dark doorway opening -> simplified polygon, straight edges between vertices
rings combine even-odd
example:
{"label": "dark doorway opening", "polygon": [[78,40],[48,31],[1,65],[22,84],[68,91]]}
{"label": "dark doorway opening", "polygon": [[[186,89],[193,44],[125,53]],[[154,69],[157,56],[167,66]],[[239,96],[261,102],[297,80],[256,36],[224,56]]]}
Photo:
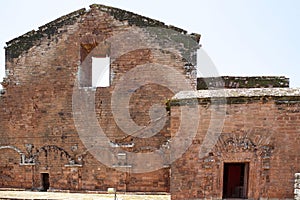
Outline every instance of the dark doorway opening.
{"label": "dark doorway opening", "polygon": [[223,198],[247,198],[248,185],[248,181],[249,163],[224,163],[224,167],[223,186]]}
{"label": "dark doorway opening", "polygon": [[48,190],[50,186],[49,177],[49,173],[41,173],[42,186],[42,190],[40,191],[47,191]]}

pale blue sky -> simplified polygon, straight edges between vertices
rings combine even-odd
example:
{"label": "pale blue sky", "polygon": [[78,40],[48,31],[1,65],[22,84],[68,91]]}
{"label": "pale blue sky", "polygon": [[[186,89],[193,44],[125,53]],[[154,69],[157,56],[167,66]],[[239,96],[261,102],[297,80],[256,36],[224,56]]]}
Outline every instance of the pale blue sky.
{"label": "pale blue sky", "polygon": [[[72,11],[82,8],[94,3],[104,4],[110,6],[116,7],[130,11],[174,25],[187,30],[189,33],[194,32],[202,34],[201,43],[203,48],[215,63],[220,75],[240,75],[244,76],[259,75],[284,75],[290,78],[292,87],[300,87],[300,21],[300,0],[183,0],[153,0],[149,1],[133,0],[124,1],[110,0],[54,0],[48,1],[28,0],[24,1],[16,0],[1,0],[0,13],[0,45],[2,50],[5,45],[5,42],[23,34]],[[4,72],[4,49],[0,53],[0,58],[1,76]]]}

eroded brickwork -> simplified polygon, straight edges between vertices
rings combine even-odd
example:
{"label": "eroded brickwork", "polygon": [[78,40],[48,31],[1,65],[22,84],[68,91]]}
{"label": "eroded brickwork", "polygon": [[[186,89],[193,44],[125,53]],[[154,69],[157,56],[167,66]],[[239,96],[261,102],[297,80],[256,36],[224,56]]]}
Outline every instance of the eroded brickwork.
{"label": "eroded brickwork", "polygon": [[283,76],[277,77],[279,76],[258,76],[248,77],[226,76],[222,76],[220,77],[214,77],[198,78],[197,81],[197,89],[200,90],[204,89],[225,88],[282,88],[289,87],[289,79]]}
{"label": "eroded brickwork", "polygon": [[[0,181],[0,187],[45,189],[45,182],[49,181],[49,190],[98,190],[105,191],[109,188],[116,187],[118,191],[169,192],[169,180],[170,170],[168,166],[158,170],[141,174],[132,173],[131,167],[136,164],[132,161],[119,161],[116,167],[107,167],[96,159],[81,141],[74,123],[72,104],[73,91],[79,80],[80,89],[95,92],[95,113],[100,125],[116,150],[123,148],[130,152],[139,153],[145,153],[157,150],[170,138],[169,129],[169,121],[166,109],[166,124],[156,136],[145,139],[124,133],[116,124],[112,111],[111,102],[112,94],[124,75],[129,71],[139,66],[154,63],[158,66],[169,66],[183,76],[182,81],[174,76],[168,79],[170,84],[189,85],[179,90],[196,88],[195,52],[198,47],[199,34],[188,35],[184,30],[172,26],[168,26],[160,22],[125,11],[100,5],[92,5],[90,10],[81,9],[47,24],[34,31],[28,33],[7,43],[6,52],[6,70],[7,74],[2,84],[4,88],[1,98],[0,147],[10,146],[14,148],[1,148]],[[161,86],[157,83],[148,82],[136,89],[129,102],[128,108],[133,121],[140,126],[147,126],[154,116],[149,111],[152,105],[159,104],[165,108],[165,102],[180,90],[171,91],[165,86]],[[91,88],[91,77],[92,57],[102,58],[106,56],[110,57],[110,87],[102,88]],[[150,69],[142,71],[145,78],[152,76],[154,72]],[[162,69],[156,75],[167,76],[168,72]],[[88,116],[82,122],[88,121],[93,116]],[[117,167],[122,167],[122,171],[118,171]]]}
{"label": "eroded brickwork", "polygon": [[[81,9],[47,24],[7,43],[6,52],[6,76],[2,82],[3,88],[0,98],[1,111],[0,116],[0,187],[78,191],[89,190],[105,191],[109,188],[115,188],[119,191],[146,192],[171,192],[173,200],[201,199],[244,198],[254,199],[293,198],[294,188],[294,174],[300,171],[300,136],[299,131],[300,115],[299,90],[285,90],[289,81],[284,77],[272,77],[266,81],[258,77],[260,84],[252,83],[253,79],[226,79],[224,84],[217,82],[213,87],[237,88],[242,87],[282,87],[275,89],[234,89],[223,91],[223,99],[217,99],[221,90],[200,92],[202,96],[192,96],[196,89],[196,52],[201,35],[195,34],[188,35],[184,30],[166,25],[161,22],[118,9],[99,5],[92,5],[90,10]],[[100,125],[109,144],[113,150],[109,153],[115,153],[113,166],[108,167],[99,161],[93,153],[93,147],[97,138],[91,136]],[[92,57],[97,58],[110,58],[109,87],[92,87]],[[145,161],[145,173],[134,173],[134,167],[140,163],[130,157],[129,153],[144,155],[154,152],[166,153],[161,167],[154,171],[147,171],[148,166],[161,160]],[[131,120],[141,128],[137,131],[125,132],[131,128],[127,121],[121,129],[113,112],[127,107]],[[120,87],[132,95],[127,102],[119,102],[114,96]],[[80,107],[74,112],[74,102],[93,102],[92,109],[94,113],[84,113],[84,107]],[[164,122],[164,126],[157,132],[144,128],[153,123]],[[84,143],[78,132],[85,133],[89,143]],[[74,90],[80,94],[88,94],[86,98],[74,94]],[[143,138],[144,134],[154,133],[153,137]],[[98,152],[99,156],[106,157],[105,152]],[[96,119],[97,125],[88,123]],[[114,106],[112,99],[119,103]],[[142,86],[136,83],[142,80]],[[239,178],[228,178],[233,175]],[[189,116],[183,121],[183,116]],[[76,119],[77,115],[84,116]],[[191,137],[194,130],[196,135]]]}
{"label": "eroded brickwork", "polygon": [[[227,104],[220,103],[214,103],[208,99],[199,99],[197,105],[201,115],[196,136],[193,140],[192,144],[182,158],[178,159],[172,166],[171,187],[172,199],[176,200],[199,199],[205,199],[207,198],[218,199],[226,198],[225,193],[230,184],[225,180],[229,175],[225,175],[225,166],[231,165],[236,167],[236,163],[243,164],[244,170],[243,175],[235,174],[235,178],[244,183],[239,183],[232,189],[230,198],[268,199],[271,198],[283,199],[288,198],[293,199],[293,194],[294,174],[300,170],[300,153],[299,136],[300,110],[299,97],[272,97],[274,98],[237,97],[227,98]],[[190,106],[188,100],[174,100],[171,110],[171,132],[176,131],[180,123],[178,115],[180,112],[181,107]],[[224,118],[224,123],[221,127],[220,132],[218,137],[212,137],[213,134],[211,124],[215,120],[221,119]],[[207,135],[211,136],[210,142],[215,143],[212,149],[208,149],[204,157],[200,152],[204,140]]]}

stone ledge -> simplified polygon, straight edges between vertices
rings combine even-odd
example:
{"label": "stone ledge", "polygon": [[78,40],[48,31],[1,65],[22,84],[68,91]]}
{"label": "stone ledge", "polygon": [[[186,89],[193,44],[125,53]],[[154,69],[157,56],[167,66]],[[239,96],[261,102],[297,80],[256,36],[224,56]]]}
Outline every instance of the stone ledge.
{"label": "stone ledge", "polygon": [[35,166],[37,164],[35,163],[20,163],[20,166]]}
{"label": "stone ledge", "polygon": [[114,165],[111,167],[116,168],[132,168],[132,165]]}
{"label": "stone ledge", "polygon": [[212,98],[217,98],[238,97],[280,97],[289,96],[287,97],[295,96],[299,96],[300,98],[300,88],[251,88],[249,89],[225,89],[209,90],[187,91],[182,91],[176,94],[172,99],[173,100],[191,99]]}
{"label": "stone ledge", "polygon": [[198,90],[209,89],[215,89],[220,88],[218,89],[227,88],[288,88],[289,86],[289,79],[284,76],[223,76],[219,77],[201,77],[197,78],[197,88]]}
{"label": "stone ledge", "polygon": [[82,167],[84,165],[78,164],[67,164],[63,166],[67,167]]}
{"label": "stone ledge", "polygon": [[0,191],[25,191],[25,189],[23,188],[0,188]]}

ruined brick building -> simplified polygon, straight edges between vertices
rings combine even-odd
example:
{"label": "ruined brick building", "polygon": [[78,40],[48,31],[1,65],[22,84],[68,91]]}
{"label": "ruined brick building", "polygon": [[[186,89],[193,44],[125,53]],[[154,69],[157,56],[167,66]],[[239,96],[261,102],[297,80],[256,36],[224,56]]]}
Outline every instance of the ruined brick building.
{"label": "ruined brick building", "polygon": [[[185,30],[126,11],[101,5],[91,5],[89,10],[83,9],[71,13],[8,42],[6,49],[6,76],[2,82],[0,122],[0,187],[34,189],[53,191],[57,190],[86,191],[91,190],[104,191],[113,187],[122,192],[171,192],[172,199],[223,198],[293,198],[294,174],[300,171],[300,136],[299,132],[300,108],[300,97],[299,90],[288,88],[288,79],[281,77],[264,77],[258,78],[230,77],[197,79],[196,56],[200,38],[200,34],[188,34]],[[105,137],[95,136],[99,130],[105,133]],[[149,155],[154,155],[148,161],[143,158]]]}

